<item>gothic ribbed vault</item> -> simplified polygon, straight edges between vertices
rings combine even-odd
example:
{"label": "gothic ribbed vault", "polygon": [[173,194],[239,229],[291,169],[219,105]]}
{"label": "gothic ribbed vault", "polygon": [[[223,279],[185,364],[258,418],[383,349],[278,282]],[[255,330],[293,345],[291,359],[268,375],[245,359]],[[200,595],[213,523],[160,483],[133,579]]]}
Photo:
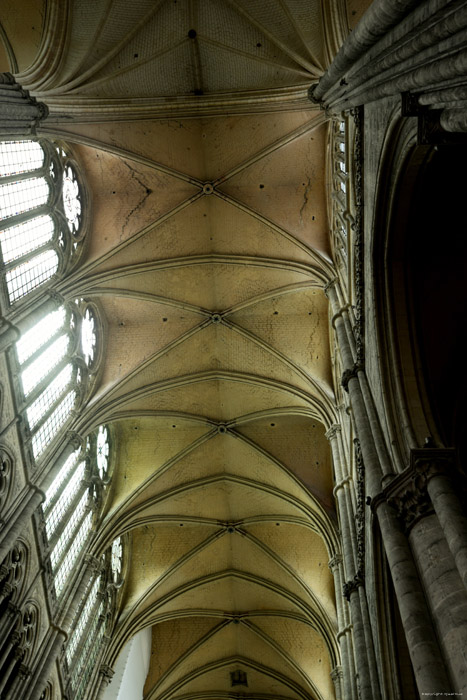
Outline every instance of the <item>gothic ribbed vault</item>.
{"label": "gothic ribbed vault", "polygon": [[[22,52],[19,32],[10,31],[10,46],[20,69],[18,80],[49,105],[51,114],[40,134],[67,141],[86,175],[91,216],[86,253],[78,269],[57,288],[67,298],[83,297],[98,303],[102,314],[103,367],[79,426],[83,434],[103,423],[110,425],[115,451],[112,486],[94,551],[101,552],[116,536],[129,532],[131,551],[120,618],[107,658],[112,665],[126,642],[141,628],[152,626],[153,651],[145,691],[147,700],[231,697],[231,671],[246,671],[248,687],[237,688],[255,697],[328,699],[335,696],[330,673],[338,662],[334,587],[328,564],[337,547],[331,462],[325,431],[335,420],[328,332],[328,305],[322,288],[333,275],[328,231],[325,166],[328,131],[325,115],[307,102],[306,89],[321,75],[342,39],[346,22],[338,3],[303,0],[196,2],[185,0],[92,1],[47,3],[43,44],[33,60]],[[30,9],[40,16],[40,4]]]}

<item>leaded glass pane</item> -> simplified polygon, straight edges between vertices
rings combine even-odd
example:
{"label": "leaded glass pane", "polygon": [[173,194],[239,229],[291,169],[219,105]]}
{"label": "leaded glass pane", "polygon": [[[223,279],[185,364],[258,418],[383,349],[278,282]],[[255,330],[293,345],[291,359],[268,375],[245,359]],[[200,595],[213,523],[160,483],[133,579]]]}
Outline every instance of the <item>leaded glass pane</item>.
{"label": "leaded glass pane", "polygon": [[33,251],[43,245],[51,241],[54,233],[54,222],[50,216],[45,215],[43,216],[35,217],[17,225],[11,227],[0,232],[0,239],[3,261],[5,264],[10,262]]}
{"label": "leaded glass pane", "polygon": [[42,176],[0,185],[0,219],[4,219],[31,210],[47,203],[50,189],[46,180]]}
{"label": "leaded glass pane", "polygon": [[9,176],[34,170],[42,167],[44,160],[44,152],[39,143],[29,140],[22,141],[10,141],[0,142],[0,177]]}
{"label": "leaded glass pane", "polygon": [[45,500],[42,506],[44,512],[46,512],[49,506],[58,492],[63,483],[65,483],[74,469],[80,455],[81,450],[79,449],[70,455],[63,465],[58,474],[45,494]]}
{"label": "leaded glass pane", "polygon": [[6,273],[6,278],[10,303],[20,298],[49,279],[55,273],[58,268],[58,257],[55,251],[48,250],[36,256],[35,256],[28,261],[19,265]]}
{"label": "leaded glass pane", "polygon": [[70,340],[68,335],[64,334],[58,338],[52,343],[22,372],[21,377],[25,396],[27,396],[37,385],[58,363],[65,356]]}
{"label": "leaded glass pane", "polygon": [[67,514],[69,508],[81,487],[85,472],[85,462],[81,461],[78,465],[74,473],[66,485],[56,503],[46,518],[46,528],[47,536],[50,540],[58,525]]}
{"label": "leaded glass pane", "polygon": [[36,459],[53,439],[59,430],[68,418],[76,400],[76,391],[72,390],[65,397],[50,416],[33,436],[32,440],[33,454]]}
{"label": "leaded glass pane", "polygon": [[53,569],[55,569],[71,539],[80,521],[84,514],[89,501],[89,493],[86,491],[73,511],[62,533],[50,555],[51,564]]}
{"label": "leaded glass pane", "polygon": [[51,383],[27,409],[27,416],[29,425],[31,429],[40,421],[45,414],[58,399],[70,382],[72,375],[72,366],[70,362],[63,369]]}
{"label": "leaded glass pane", "polygon": [[82,322],[81,337],[82,349],[85,361],[87,365],[91,364],[94,358],[96,346],[96,338],[95,321],[94,316],[89,308],[87,308]]}
{"label": "leaded glass pane", "polygon": [[20,338],[16,344],[16,350],[19,362],[22,364],[30,357],[54,335],[63,326],[66,316],[65,308],[63,306],[48,314],[37,323]]}
{"label": "leaded glass pane", "polygon": [[119,537],[114,540],[112,544],[111,555],[111,564],[112,574],[114,582],[116,582],[119,580],[122,569],[122,558],[123,550],[122,546],[121,537]]}
{"label": "leaded glass pane", "polygon": [[76,535],[71,542],[68,548],[67,553],[61,565],[55,574],[54,580],[55,589],[57,594],[59,596],[79,556],[91,527],[92,519],[92,514],[88,513]]}
{"label": "leaded glass pane", "polygon": [[80,615],[76,622],[73,632],[69,640],[66,651],[66,656],[68,662],[70,665],[73,659],[81,637],[85,629],[97,599],[100,585],[100,576],[98,576],[94,582],[90,591],[87,597],[85,605],[82,610]]}
{"label": "leaded glass pane", "polygon": [[64,174],[62,195],[65,214],[67,219],[69,229],[71,233],[75,233],[79,230],[81,215],[81,207],[79,186],[76,177],[76,175],[72,167],[68,164]]}
{"label": "leaded glass pane", "polygon": [[100,426],[98,432],[97,436],[96,455],[97,465],[100,477],[103,479],[107,472],[108,467],[109,451],[108,429],[104,426]]}

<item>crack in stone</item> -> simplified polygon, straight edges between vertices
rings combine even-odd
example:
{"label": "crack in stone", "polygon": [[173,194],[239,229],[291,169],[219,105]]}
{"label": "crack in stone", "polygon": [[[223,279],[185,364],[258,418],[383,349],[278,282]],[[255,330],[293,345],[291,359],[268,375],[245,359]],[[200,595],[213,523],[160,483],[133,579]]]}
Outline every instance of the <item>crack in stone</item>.
{"label": "crack in stone", "polygon": [[304,191],[304,200],[299,212],[300,218],[300,220],[303,224],[303,212],[308,203],[309,199],[309,196],[311,188],[311,179],[308,175],[307,180],[307,184]]}
{"label": "crack in stone", "polygon": [[122,227],[122,234],[126,227],[129,223],[130,219],[144,204],[147,198],[152,194],[152,190],[146,186],[138,176],[137,172],[127,161],[123,161],[124,165],[130,170],[131,174],[131,178],[136,180],[137,183],[144,189],[145,193],[144,195],[137,205],[129,212],[125,218],[125,221]]}

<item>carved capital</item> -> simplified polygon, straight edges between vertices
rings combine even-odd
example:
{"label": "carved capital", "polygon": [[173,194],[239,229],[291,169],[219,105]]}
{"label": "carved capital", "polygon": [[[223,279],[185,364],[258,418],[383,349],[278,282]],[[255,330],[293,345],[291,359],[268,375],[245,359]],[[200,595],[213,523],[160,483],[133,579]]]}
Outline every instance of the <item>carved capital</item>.
{"label": "carved capital", "polygon": [[343,584],[343,595],[346,600],[349,601],[352,594],[357,591],[359,587],[364,585],[364,578],[361,573],[357,573],[354,578],[348,581]]}
{"label": "carved capital", "polygon": [[421,479],[417,484],[414,480],[387,499],[388,504],[394,508],[405,530],[408,532],[413,526],[417,522],[423,517],[431,514],[434,512],[432,504],[426,489],[426,483]]}
{"label": "carved capital", "polygon": [[342,555],[338,553],[333,556],[329,561],[328,565],[331,571],[334,572],[341,565],[343,560]]}
{"label": "carved capital", "polygon": [[321,101],[315,97],[314,93],[318,85],[318,83],[314,83],[316,84],[311,85],[308,90],[308,98],[312,103],[317,104],[321,104]]}
{"label": "carved capital", "polygon": [[343,373],[341,379],[341,385],[348,394],[348,387],[349,383],[352,378],[356,378],[359,372],[363,370],[363,366],[361,364],[355,363],[352,368],[346,369]]}
{"label": "carved capital", "polygon": [[438,475],[451,476],[455,468],[456,460],[455,450],[451,449],[422,448],[411,450],[410,459],[410,467],[414,473],[414,477],[418,476],[424,479],[426,483],[433,477]]}
{"label": "carved capital", "polygon": [[340,424],[334,424],[326,431],[325,436],[329,441],[331,441],[341,432],[341,428]]}
{"label": "carved capital", "polygon": [[432,448],[415,449],[411,451],[409,467],[403,472],[395,477],[372,502],[372,507],[375,511],[381,502],[385,501],[395,509],[404,528],[407,533],[423,517],[433,514],[434,508],[427,487],[429,481],[434,477],[442,475],[451,478],[455,475],[455,450]]}
{"label": "carved capital", "polygon": [[3,73],[0,73],[0,84],[6,84],[13,85],[15,84],[15,80],[12,74],[7,72]]}
{"label": "carved capital", "polygon": [[342,668],[341,666],[337,666],[331,671],[330,676],[334,683],[339,682],[342,678],[343,680],[343,673]]}
{"label": "carved capital", "polygon": [[114,671],[110,666],[106,664],[102,664],[100,667],[99,672],[101,676],[105,679],[107,683],[110,683],[114,675]]}
{"label": "carved capital", "polygon": [[90,554],[86,554],[85,556],[85,560],[87,565],[88,570],[93,573],[98,573],[96,572],[100,571],[101,565],[101,560],[96,557]]}
{"label": "carved capital", "polygon": [[70,445],[76,450],[82,448],[84,445],[84,438],[75,431],[67,431],[66,437]]}
{"label": "carved capital", "polygon": [[329,292],[333,289],[334,289],[338,281],[338,279],[339,278],[335,277],[329,281],[324,287],[323,290],[326,297],[329,297]]}

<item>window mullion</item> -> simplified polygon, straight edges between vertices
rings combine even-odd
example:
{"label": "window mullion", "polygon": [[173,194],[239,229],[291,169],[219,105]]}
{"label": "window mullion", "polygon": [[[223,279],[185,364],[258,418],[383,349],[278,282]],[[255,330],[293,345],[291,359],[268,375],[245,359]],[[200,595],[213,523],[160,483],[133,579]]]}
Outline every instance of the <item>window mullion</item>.
{"label": "window mullion", "polygon": [[[48,544],[48,551],[51,552],[54,548],[63,533],[69,519],[69,514],[76,508],[84,493],[90,486],[89,479],[83,478],[73,499],[62,516],[60,521],[51,537],[47,538]],[[55,504],[63,493],[61,491],[54,503],[48,510],[48,513],[51,513]],[[57,564],[55,568],[58,569],[67,551],[65,551]],[[89,505],[84,509],[83,519],[89,511]],[[81,519],[78,524],[81,525]],[[45,516],[46,522],[47,520],[47,516]]]}
{"label": "window mullion", "polygon": [[[57,407],[61,402],[66,394],[72,389],[75,388],[75,382],[73,379],[66,385],[65,385],[59,395],[40,419],[35,425],[32,433],[32,437],[43,425],[52,414]],[[27,404],[26,411],[30,404]]]}
{"label": "window mullion", "polygon": [[[93,511],[93,505],[90,497],[88,502],[84,508],[81,516],[78,520],[69,538],[70,543],[75,538],[80,529],[89,513]],[[54,577],[56,573],[57,573],[61,566],[68,553],[68,548],[65,546],[62,552],[55,563],[53,568]],[[62,535],[65,528],[69,521],[63,523]],[[50,547],[49,554],[51,554],[54,548],[54,547]],[[80,495],[82,497],[86,489],[82,490]],[[54,546],[58,543],[56,541]]]}
{"label": "window mullion", "polygon": [[0,230],[5,230],[10,227],[14,225],[23,223],[29,219],[33,219],[42,215],[50,214],[51,212],[50,204],[46,203],[40,205],[37,207],[21,213],[8,217],[4,219],[0,220]]}
{"label": "window mullion", "polygon": [[[27,369],[46,349],[46,347],[52,345],[59,337],[67,332],[63,326],[58,328],[54,334],[47,339],[46,343],[38,347],[30,357],[21,364],[20,362],[21,372]],[[72,355],[67,353],[67,355],[62,359],[66,359],[71,360]],[[54,365],[54,369],[57,369],[58,365]]]}
{"label": "window mullion", "polygon": [[45,165],[40,168],[20,173],[10,175],[6,175],[0,178],[0,185],[7,184],[11,182],[18,182],[24,180],[30,179],[34,177],[44,177],[48,180],[48,169]]}
{"label": "window mullion", "polygon": [[24,264],[31,260],[34,256],[38,255],[48,250],[52,250],[57,251],[56,246],[53,245],[53,241],[48,241],[42,245],[8,263],[3,264],[4,271],[7,272],[17,267],[22,264]]}
{"label": "window mullion", "polygon": [[71,675],[80,661],[85,644],[91,630],[89,629],[92,624],[92,621],[98,619],[97,613],[103,605],[104,601],[104,593],[98,590],[96,597],[96,599],[89,614],[86,625],[83,629],[77,646],[74,652],[71,662],[69,662],[69,668]]}
{"label": "window mullion", "polygon": [[[43,378],[35,388],[25,397],[20,410],[22,411],[27,409],[40,395],[47,387],[50,383],[50,374],[53,370],[54,377],[61,371],[71,362],[72,358],[70,355],[66,354],[58,364],[52,367],[50,371]],[[63,388],[62,393],[66,391],[70,385],[70,383]],[[53,409],[49,409],[47,413],[52,412]],[[38,425],[43,422],[43,418]],[[58,398],[55,403],[59,402]]]}

